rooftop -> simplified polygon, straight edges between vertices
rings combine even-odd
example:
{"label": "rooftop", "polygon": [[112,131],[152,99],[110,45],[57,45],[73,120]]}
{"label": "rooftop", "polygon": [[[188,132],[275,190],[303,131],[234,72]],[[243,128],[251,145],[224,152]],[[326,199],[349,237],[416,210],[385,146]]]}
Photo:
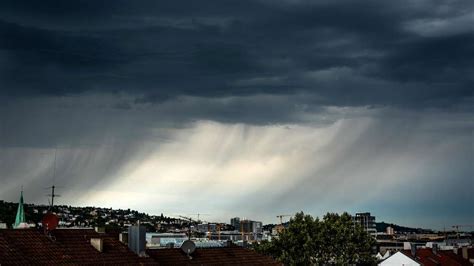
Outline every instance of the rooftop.
{"label": "rooftop", "polygon": [[[107,234],[100,234],[91,229],[63,229],[55,230],[53,236],[49,237],[42,232],[35,229],[8,229],[4,230],[0,230],[0,265],[30,264],[98,264],[156,264],[155,261],[149,258],[141,258],[136,255],[118,240],[118,236]],[[99,238],[103,239],[103,253],[96,250],[90,243],[90,238]]]}
{"label": "rooftop", "polygon": [[407,256],[414,259],[420,263],[425,266],[438,265],[461,266],[473,266],[468,260],[463,258],[462,256],[455,253],[451,251],[439,251],[435,254],[432,249],[428,248],[421,249],[416,249],[416,257],[412,256],[410,249],[401,251]]}
{"label": "rooftop", "polygon": [[[65,264],[73,264],[90,265],[94,264],[135,265],[281,265],[271,258],[257,253],[251,250],[236,246],[217,248],[198,248],[189,258],[180,248],[168,249],[151,249],[147,250],[148,257],[140,257],[128,249],[126,245],[119,241],[118,232],[98,233],[92,229],[60,229],[54,230],[52,236],[47,236],[39,229],[2,229],[0,233],[0,265],[13,265],[46,264],[50,265]],[[98,238],[103,240],[103,248],[101,252],[91,245],[91,238]]]}
{"label": "rooftop", "polygon": [[271,258],[257,253],[251,250],[236,246],[231,246],[231,247],[200,249],[199,248],[192,254],[190,259],[181,249],[173,248],[175,249],[164,249],[148,250],[147,252],[149,256],[159,262],[159,265],[282,265]]}

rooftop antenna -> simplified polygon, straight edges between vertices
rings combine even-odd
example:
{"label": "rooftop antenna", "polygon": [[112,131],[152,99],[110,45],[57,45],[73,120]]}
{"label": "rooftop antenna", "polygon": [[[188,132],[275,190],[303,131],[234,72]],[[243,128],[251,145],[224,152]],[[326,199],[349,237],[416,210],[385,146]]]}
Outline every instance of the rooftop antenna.
{"label": "rooftop antenna", "polygon": [[55,195],[55,190],[56,186],[53,185],[53,186],[47,188],[51,188],[51,194],[49,194],[47,195],[51,197],[50,208],[53,209],[54,205],[54,198],[56,197],[60,197],[60,195],[56,194]]}
{"label": "rooftop antenna", "polygon": [[[55,149],[54,157],[54,161],[53,170],[52,185],[51,187],[47,187],[47,189],[51,189],[51,194],[46,195],[50,197],[51,197],[50,206],[50,210],[53,211],[54,205],[54,198],[56,197],[60,197],[60,195],[56,194],[55,193],[55,188],[58,188],[54,185],[55,181],[56,166],[57,156],[57,146]],[[49,202],[49,199],[48,200]]]}
{"label": "rooftop antenna", "polygon": [[57,156],[57,147],[55,147],[54,159],[53,174],[53,183],[54,185],[55,177],[56,164]]}

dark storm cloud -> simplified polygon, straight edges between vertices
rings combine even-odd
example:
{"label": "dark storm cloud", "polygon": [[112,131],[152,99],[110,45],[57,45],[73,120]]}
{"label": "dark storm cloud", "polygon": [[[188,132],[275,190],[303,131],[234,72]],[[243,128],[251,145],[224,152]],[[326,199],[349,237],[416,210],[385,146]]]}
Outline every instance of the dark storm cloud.
{"label": "dark storm cloud", "polygon": [[[458,20],[474,12],[474,4],[464,1],[445,2],[439,1],[400,2],[392,3],[376,1],[309,2],[305,1],[238,1],[185,2],[85,1],[64,2],[60,1],[2,1],[0,8],[0,79],[3,95],[61,95],[87,92],[123,92],[136,94],[136,102],[159,102],[182,95],[206,97],[219,97],[260,94],[290,94],[305,93],[320,97],[320,104],[339,105],[371,105],[436,106],[444,100],[443,105],[452,104],[472,96],[473,29],[468,20]],[[431,28],[428,36],[422,32],[431,21],[443,21],[449,31],[449,23],[456,22],[456,27],[463,30],[438,33]],[[330,76],[334,69],[346,69],[343,77],[308,80],[305,74],[326,70]],[[393,94],[399,95],[398,100],[393,100]]]}
{"label": "dark storm cloud", "polygon": [[458,85],[469,82],[473,85],[473,57],[468,55],[474,54],[474,35],[472,32],[453,36],[433,37],[417,40],[411,40],[401,44],[399,51],[394,51],[393,55],[388,57],[385,67],[393,70],[387,72],[393,79],[404,81],[415,81],[420,80],[431,81],[439,83],[454,83]]}
{"label": "dark storm cloud", "polygon": [[10,22],[0,21],[0,43],[2,63],[0,66],[1,72],[2,91],[10,94],[31,96],[32,95],[78,93],[86,88],[94,85],[90,82],[99,77],[93,73],[100,72],[113,66],[127,61],[124,54],[119,52],[120,49],[111,42],[91,35],[85,36],[78,36],[74,33],[60,32],[15,24]]}
{"label": "dark storm cloud", "polygon": [[[128,0],[34,1],[0,0],[0,184],[2,199],[15,200],[22,183],[29,201],[45,202],[44,192],[36,188],[54,183],[63,186],[61,202],[73,204],[96,204],[143,209],[150,202],[159,202],[155,206],[201,208],[221,193],[223,198],[210,213],[239,209],[254,209],[255,213],[241,214],[248,217],[266,215],[270,223],[275,213],[262,214],[261,210],[293,212],[295,207],[314,211],[373,210],[386,217],[401,209],[399,217],[411,217],[419,222],[441,212],[434,203],[440,194],[453,195],[442,203],[448,221],[458,224],[472,220],[473,212],[464,212],[458,208],[472,201],[472,169],[471,165],[474,69],[474,2],[434,0],[403,1],[357,0],[329,1],[285,0],[134,1]],[[201,189],[199,199],[187,197],[186,189],[199,187],[203,184],[212,184]],[[409,191],[410,195],[399,201],[400,191]],[[357,192],[371,187],[368,194]]]}

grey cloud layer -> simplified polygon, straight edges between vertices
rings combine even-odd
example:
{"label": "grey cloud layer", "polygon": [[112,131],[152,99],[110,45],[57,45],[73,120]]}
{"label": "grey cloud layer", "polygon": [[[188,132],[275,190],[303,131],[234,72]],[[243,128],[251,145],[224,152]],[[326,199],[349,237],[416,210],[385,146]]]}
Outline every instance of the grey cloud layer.
{"label": "grey cloud layer", "polygon": [[[180,119],[181,123],[173,123],[177,117],[188,117],[190,112],[198,110],[195,106],[219,105],[207,99],[194,98],[172,101],[183,113],[174,115],[172,119],[166,117],[171,110],[167,103],[159,103],[144,110],[112,108],[114,100],[97,96],[81,100],[74,98],[75,105],[59,108],[68,99],[42,100],[43,106],[33,102],[23,103],[31,108],[3,129],[0,156],[1,182],[0,193],[5,200],[16,200],[20,186],[24,184],[28,202],[46,202],[45,191],[41,189],[53,182],[54,151],[57,146],[56,184],[62,186],[60,203],[135,208],[152,213],[182,213],[194,210],[205,211],[224,221],[229,217],[236,214],[263,219],[267,222],[274,222],[274,214],[302,210],[321,216],[326,211],[354,211],[370,210],[383,219],[408,225],[440,228],[443,223],[470,222],[474,214],[470,207],[474,183],[472,179],[472,113],[445,111],[401,111],[397,109],[332,107],[294,114],[298,123],[255,125]],[[439,196],[450,195],[439,202]],[[16,108],[23,109],[19,103]]]}
{"label": "grey cloud layer", "polygon": [[[243,190],[244,197],[235,196],[233,202],[217,202],[213,214],[247,206],[248,215],[258,215],[262,209],[290,212],[294,206],[315,212],[331,210],[373,210],[384,216],[413,217],[413,221],[400,221],[415,225],[429,216],[434,222],[444,217],[450,222],[471,221],[474,214],[465,204],[473,201],[472,141],[474,105],[474,1],[417,1],[315,1],[295,0],[230,1],[226,0],[198,1],[32,1],[0,0],[0,192],[2,199],[15,200],[21,184],[26,185],[27,201],[45,202],[42,187],[51,183],[54,149],[59,151],[57,183],[63,186],[64,201],[71,204],[108,204],[111,200],[141,198],[133,205],[140,209],[144,202],[171,202],[166,207],[183,210],[176,195],[191,195],[187,190],[168,195],[179,183],[200,182],[190,179],[195,170],[202,171],[203,182],[212,183],[197,202],[211,201],[215,194],[235,186],[234,180],[264,177],[273,181],[265,186]],[[169,199],[156,199],[153,183],[163,180],[160,187]],[[151,184],[131,196],[123,193],[143,181]],[[373,191],[358,198],[353,188],[362,189],[373,186]],[[443,192],[451,197],[438,204],[432,203]],[[235,174],[249,165],[252,171]],[[399,201],[397,192],[409,193]],[[317,146],[321,139],[327,140],[325,147]],[[275,213],[265,213],[270,223]],[[278,191],[267,188],[280,183]],[[96,201],[78,201],[89,196]],[[174,179],[156,173],[169,173]],[[218,179],[220,172],[227,178]]]}
{"label": "grey cloud layer", "polygon": [[[375,1],[308,2],[304,1],[212,1],[201,3],[115,1],[111,3],[100,1],[77,1],[66,4],[60,1],[2,1],[0,10],[0,81],[3,95],[66,95],[86,92],[119,92],[136,93],[138,102],[159,102],[182,95],[214,97],[261,94],[292,94],[303,93],[316,95],[322,104],[337,105],[389,105],[419,107],[447,106],[472,96],[474,40],[472,22],[464,18],[474,14],[474,5],[468,1],[411,1],[391,3]],[[327,85],[321,76],[308,82],[305,73],[328,71],[329,78],[334,77]],[[438,32],[434,25],[444,23]],[[342,76],[335,69],[346,69]]]}

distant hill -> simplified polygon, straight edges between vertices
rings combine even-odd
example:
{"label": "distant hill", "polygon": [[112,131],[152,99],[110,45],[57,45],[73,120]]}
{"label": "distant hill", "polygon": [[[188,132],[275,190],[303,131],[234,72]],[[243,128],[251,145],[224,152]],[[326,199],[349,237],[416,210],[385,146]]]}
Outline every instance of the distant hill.
{"label": "distant hill", "polygon": [[[118,209],[95,207],[76,207],[64,205],[57,205],[52,209],[60,218],[60,225],[63,227],[87,227],[102,226],[106,225],[111,227],[115,226],[126,229],[129,224],[134,224],[139,220],[143,225],[147,226],[147,231],[151,232],[155,232],[156,230],[165,231],[169,229],[180,229],[188,225],[189,221],[179,218],[168,217],[163,215],[151,215],[128,209]],[[50,206],[24,203],[25,215],[27,222],[31,224],[38,224],[42,219],[45,213],[50,210]],[[5,223],[10,228],[14,222],[19,203],[7,202],[0,200],[0,223]],[[194,220],[192,223],[197,224]]]}
{"label": "distant hill", "polygon": [[433,233],[433,230],[420,228],[413,228],[401,226],[395,224],[382,222],[377,222],[376,224],[376,228],[377,232],[385,232],[387,227],[390,226],[397,232],[414,233]]}

